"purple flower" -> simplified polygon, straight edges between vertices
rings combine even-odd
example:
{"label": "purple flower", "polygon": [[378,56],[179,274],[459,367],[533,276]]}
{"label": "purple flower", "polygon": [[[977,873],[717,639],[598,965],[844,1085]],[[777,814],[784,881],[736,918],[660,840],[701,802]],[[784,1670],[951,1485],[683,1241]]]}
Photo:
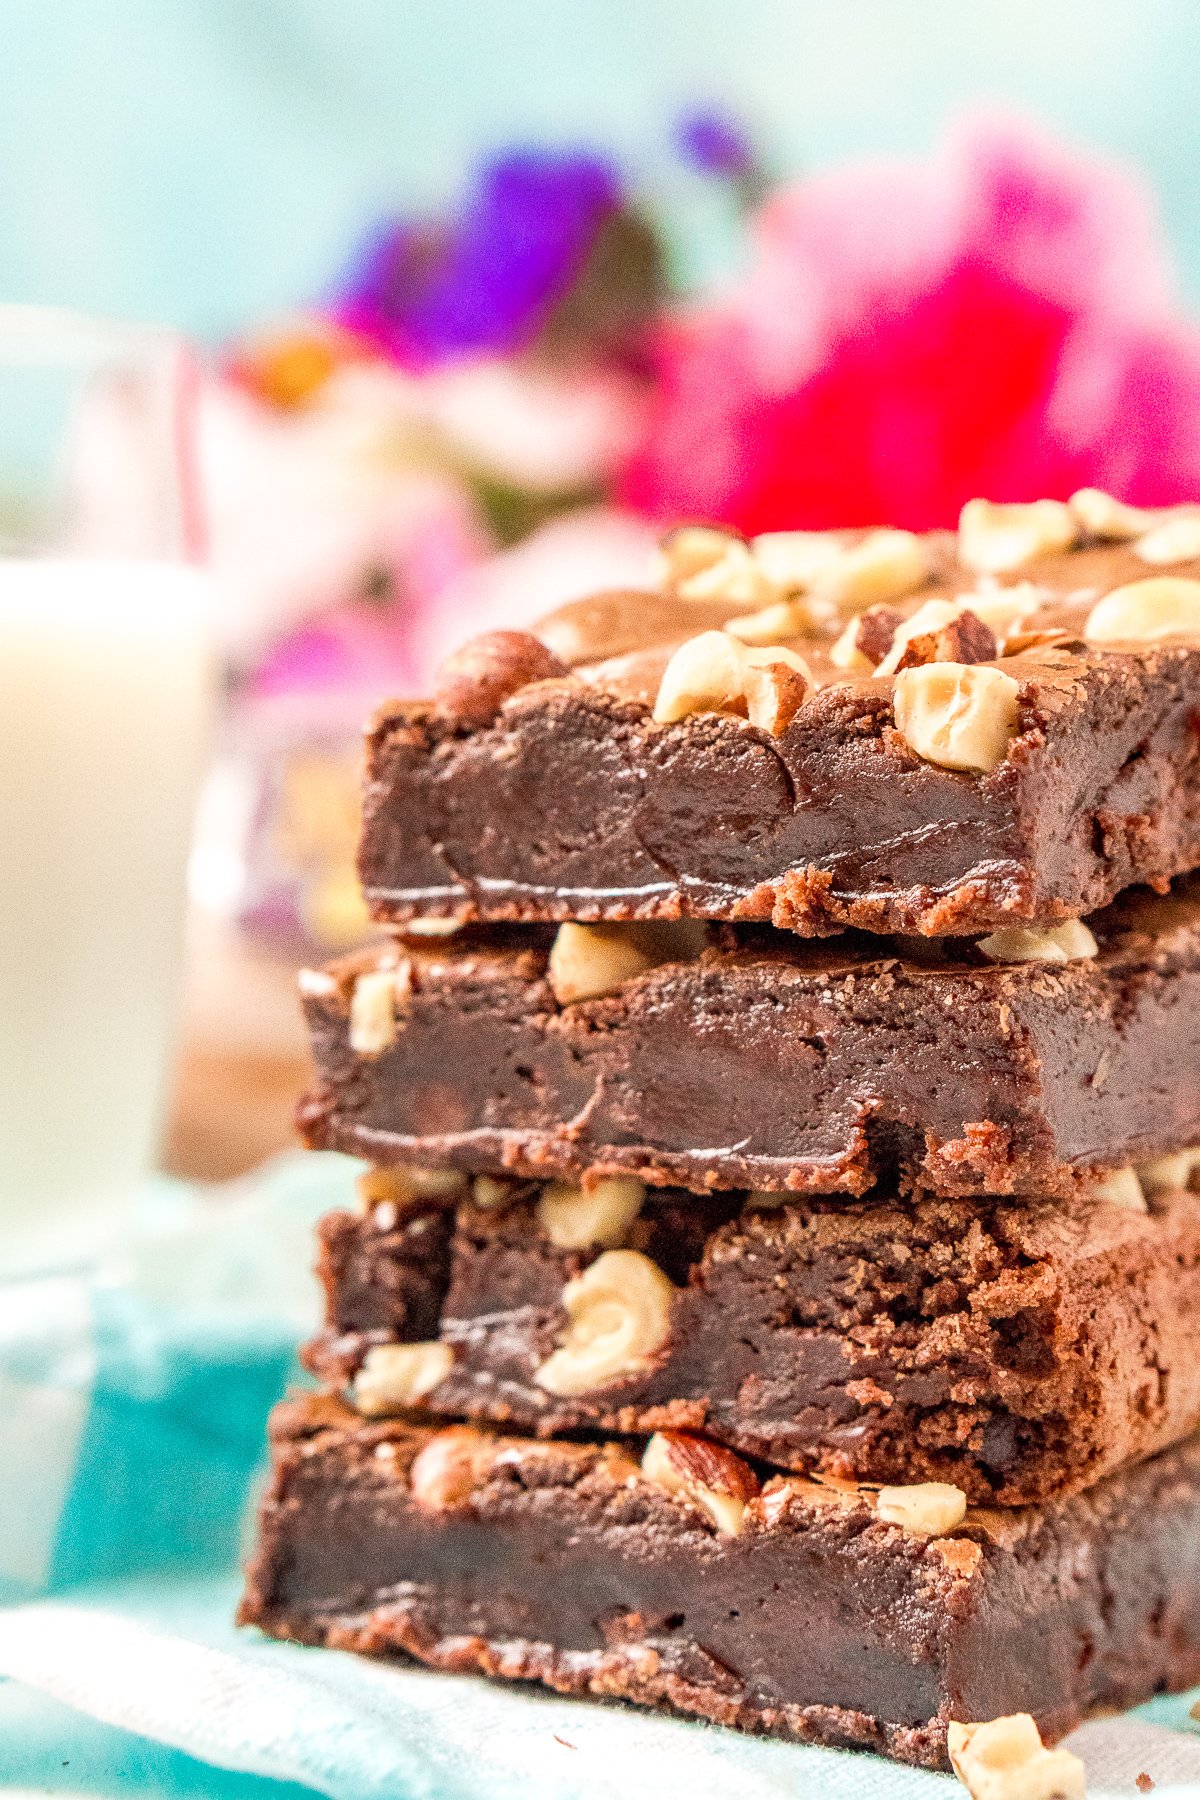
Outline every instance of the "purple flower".
{"label": "purple flower", "polygon": [[758,171],[757,159],[748,133],[733,115],[715,105],[689,111],[678,120],[674,135],[676,145],[682,156],[700,172],[740,182],[753,178]]}
{"label": "purple flower", "polygon": [[509,152],[485,164],[459,217],[443,227],[393,221],[376,229],[361,249],[333,309],[341,323],[370,337],[403,361],[420,364],[481,351],[509,352],[527,343],[582,272],[600,231],[622,206],[616,171],[607,160],[587,152],[530,151]]}

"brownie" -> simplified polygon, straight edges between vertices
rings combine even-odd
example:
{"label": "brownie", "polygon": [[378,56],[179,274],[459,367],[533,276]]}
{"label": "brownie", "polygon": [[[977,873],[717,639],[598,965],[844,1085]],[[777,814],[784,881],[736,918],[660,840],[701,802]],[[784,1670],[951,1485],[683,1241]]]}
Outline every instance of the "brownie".
{"label": "brownie", "polygon": [[[559,1004],[547,969],[553,926],[468,927],[444,940],[414,939],[305,975],[303,986],[318,1079],[299,1116],[308,1143],[374,1159],[536,1175],[631,1173],[653,1183],[862,1194],[882,1183],[949,1195],[1069,1193],[1085,1176],[1200,1142],[1200,882],[1188,881],[1167,899],[1139,889],[1090,921],[1100,954],[1067,962],[992,963],[971,940],[881,940],[864,933],[808,942],[767,927],[712,926],[702,955],[647,968],[605,995]],[[406,968],[406,1003],[383,1050],[354,1050],[349,1011],[358,978],[398,961]]]}
{"label": "brownie", "polygon": [[[1140,620],[1130,641],[1083,636],[1096,601],[1119,586],[1165,574],[1195,578],[1200,561],[1152,567],[1131,545],[1091,542],[1036,557],[998,579],[964,567],[949,533],[928,540],[928,579],[888,611],[908,615],[932,598],[965,597],[986,614],[999,596],[1038,603],[1018,628],[990,635],[990,664],[1017,684],[1012,734],[998,764],[984,772],[932,762],[899,727],[896,694],[907,673],[877,674],[876,647],[851,671],[831,656],[846,612],[794,605],[782,639],[806,664],[792,697],[757,724],[724,706],[657,723],[654,703],[672,649],[748,610],[744,600],[683,599],[678,591],[609,594],[572,604],[526,634],[498,634],[465,647],[431,702],[385,704],[370,725],[360,874],[373,917],[390,922],[432,915],[531,920],[693,917],[766,921],[808,936],[852,926],[880,932],[971,935],[1020,921],[1045,923],[1101,909],[1130,883],[1160,883],[1200,863],[1200,633],[1162,637]],[[981,660],[979,634],[927,635],[916,655],[952,663]]]}
{"label": "brownie", "polygon": [[776,1475],[761,1487],[747,1468],[734,1530],[720,1530],[686,1493],[670,1492],[639,1469],[636,1446],[533,1441],[395,1422],[365,1423],[327,1397],[310,1396],[278,1407],[273,1420],[273,1475],[239,1617],[276,1636],[386,1656],[410,1655],[436,1668],[538,1682],[564,1693],[651,1704],[752,1731],[830,1745],[869,1748],[909,1763],[945,1767],[947,1724],[1030,1711],[1048,1740],[1060,1737],[1092,1710],[1120,1708],[1200,1679],[1200,1443],[1195,1439],[1111,1477],[1084,1494],[1015,1512],[976,1509],[934,1534],[884,1516],[890,1496]]}
{"label": "brownie", "polygon": [[[1155,1197],[1145,1212],[1109,1200],[844,1203],[810,1200],[763,1207],[734,1195],[649,1189],[638,1209],[638,1184],[614,1184],[631,1206],[598,1246],[568,1249],[571,1199],[555,1213],[536,1184],[513,1183],[509,1205],[459,1203],[438,1329],[421,1340],[442,1346],[419,1404],[437,1415],[493,1420],[544,1436],[582,1430],[644,1432],[666,1426],[699,1431],[771,1465],[867,1481],[952,1481],[976,1500],[1016,1506],[1085,1487],[1126,1462],[1145,1457],[1200,1427],[1200,1197],[1182,1189]],[[319,1268],[327,1296],[327,1326],[305,1351],[306,1364],[328,1384],[346,1389],[364,1409],[401,1410],[411,1395],[388,1384],[389,1345],[416,1334],[396,1330],[391,1301],[397,1204],[388,1202],[323,1222]],[[580,1305],[615,1303],[637,1336],[598,1368],[569,1353]]]}

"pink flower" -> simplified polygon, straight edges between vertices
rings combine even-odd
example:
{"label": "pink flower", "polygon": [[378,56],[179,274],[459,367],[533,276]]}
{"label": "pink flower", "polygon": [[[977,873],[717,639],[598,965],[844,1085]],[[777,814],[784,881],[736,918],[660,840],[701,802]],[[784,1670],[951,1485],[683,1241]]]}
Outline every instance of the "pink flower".
{"label": "pink flower", "polygon": [[1070,153],[1023,126],[989,120],[956,130],[930,162],[854,166],[776,192],[755,217],[750,272],[724,303],[677,315],[663,330],[659,347],[660,389],[646,444],[626,468],[624,497],[652,518],[703,517],[727,521],[746,531],[885,522],[917,528],[952,524],[966,499],[1064,496],[1081,485],[1096,485],[1143,504],[1168,503],[1200,495],[1200,336],[1176,309],[1158,224],[1139,184],[1129,175]]}

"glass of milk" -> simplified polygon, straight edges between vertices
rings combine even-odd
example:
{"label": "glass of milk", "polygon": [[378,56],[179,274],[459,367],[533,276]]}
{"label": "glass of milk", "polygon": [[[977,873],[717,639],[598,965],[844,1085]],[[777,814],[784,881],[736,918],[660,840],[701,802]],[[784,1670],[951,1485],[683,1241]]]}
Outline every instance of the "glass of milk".
{"label": "glass of milk", "polygon": [[214,692],[192,454],[193,377],[184,347],[172,334],[39,309],[0,307],[0,1272],[81,1263],[117,1233],[130,1194],[152,1165],[160,1127],[181,961],[186,859]]}

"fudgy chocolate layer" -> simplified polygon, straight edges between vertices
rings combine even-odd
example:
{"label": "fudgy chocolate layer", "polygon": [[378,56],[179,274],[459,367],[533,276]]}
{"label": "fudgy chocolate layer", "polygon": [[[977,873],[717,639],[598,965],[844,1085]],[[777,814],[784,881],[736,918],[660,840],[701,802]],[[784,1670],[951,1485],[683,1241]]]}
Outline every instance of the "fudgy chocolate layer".
{"label": "fudgy chocolate layer", "polygon": [[[808,944],[767,927],[709,927],[710,945],[697,960],[664,962],[601,997],[559,1005],[546,973],[553,927],[471,927],[446,940],[416,939],[336,965],[304,982],[318,1080],[299,1117],[309,1142],[375,1159],[537,1175],[631,1173],[651,1182],[862,1194],[879,1182],[952,1195],[1069,1192],[1089,1170],[1128,1165],[1200,1141],[1200,885],[1190,881],[1165,899],[1141,889],[1091,920],[1100,955],[1068,963],[991,964],[974,946],[851,936]],[[375,1054],[352,1049],[349,1006],[359,976],[395,960],[408,963],[409,987],[392,1043]]]}
{"label": "fudgy chocolate layer", "polygon": [[881,1520],[871,1494],[838,1491],[796,1478],[775,1478],[747,1508],[737,1536],[721,1536],[692,1505],[646,1480],[623,1447],[458,1435],[451,1452],[470,1472],[458,1485],[425,1481],[413,1462],[437,1440],[432,1430],[398,1422],[366,1424],[328,1398],[308,1397],[276,1409],[272,1475],[240,1617],[275,1635],[381,1655],[407,1653],[436,1668],[541,1682],[563,1693],[627,1699],[794,1739],[872,1749],[906,1762],[944,1767],[947,1723],[1030,1711],[1051,1740],[1096,1708],[1120,1708],[1200,1679],[1200,1443],[1194,1440],[1071,1499],[1016,1513],[973,1511],[946,1536],[928,1537]]}
{"label": "fudgy chocolate layer", "polygon": [[[361,877],[374,917],[395,922],[434,913],[496,919],[618,919],[681,916],[767,921],[809,936],[852,926],[874,931],[964,935],[1022,921],[1047,922],[1100,909],[1131,883],[1159,883],[1200,863],[1200,645],[1176,642],[1087,647],[1078,636],[1093,602],[1114,587],[1156,574],[1127,547],[1095,546],[1044,557],[1020,571],[1045,601],[1026,626],[1058,633],[996,663],[1020,684],[1018,732],[999,767],[983,776],[922,762],[895,728],[892,677],[850,676],[830,663],[826,640],[788,639],[808,662],[814,685],[792,721],[777,737],[729,713],[701,712],[664,726],[650,717],[669,650],[738,610],[647,593],[602,596],[565,609],[538,628],[573,672],[544,680],[544,651],[531,640],[530,678],[484,719],[421,703],[388,703],[370,726]],[[930,584],[901,607],[970,591],[976,579],[941,545]],[[1170,570],[1194,579],[1200,564],[1187,562]]]}
{"label": "fudgy chocolate layer", "polygon": [[767,1209],[739,1205],[740,1196],[651,1189],[624,1239],[673,1283],[666,1334],[636,1366],[571,1395],[548,1392],[537,1376],[569,1330],[563,1291],[600,1253],[556,1246],[539,1216],[536,1184],[516,1184],[508,1207],[459,1203],[445,1284],[432,1276],[417,1319],[396,1308],[396,1245],[407,1210],[392,1200],[325,1219],[318,1267],[327,1295],[327,1329],[306,1349],[307,1364],[330,1385],[349,1386],[375,1345],[439,1338],[454,1358],[420,1403],[435,1415],[493,1420],[545,1435],[581,1430],[649,1431],[664,1426],[697,1430],[775,1466],[881,1482],[949,1481],[977,1500],[1017,1506],[1085,1487],[1124,1463],[1149,1455],[1200,1427],[1200,1197],[1183,1190],[1158,1198],[1146,1214],[1107,1201],[858,1203],[794,1202]]}

